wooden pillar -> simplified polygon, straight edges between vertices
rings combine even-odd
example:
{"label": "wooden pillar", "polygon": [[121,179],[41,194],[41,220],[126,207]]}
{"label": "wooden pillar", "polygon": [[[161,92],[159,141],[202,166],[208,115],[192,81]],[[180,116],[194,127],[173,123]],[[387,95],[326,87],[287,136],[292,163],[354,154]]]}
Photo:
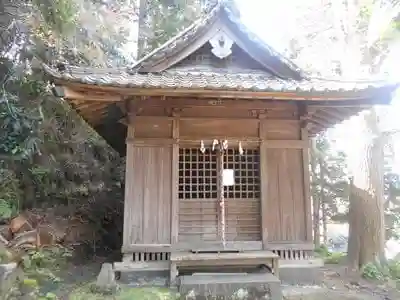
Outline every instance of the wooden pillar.
{"label": "wooden pillar", "polygon": [[179,173],[179,118],[175,117],[172,122],[172,135],[173,139],[172,150],[171,183],[172,184],[171,189],[171,244],[175,244],[178,242],[179,226],[179,200],[178,195]]}
{"label": "wooden pillar", "polygon": [[[310,185],[310,180],[309,161],[310,163],[309,156],[309,148],[305,146],[302,150],[303,164],[303,173],[304,191],[305,211],[306,233],[306,242],[313,242],[312,229],[312,213],[311,208]],[[309,139],[308,132],[307,128],[301,128],[301,138],[304,143],[309,146]]]}
{"label": "wooden pillar", "polygon": [[218,147],[219,149],[219,154],[218,158],[219,162],[219,193],[218,197],[219,207],[218,205],[219,211],[219,232],[221,241],[223,245],[224,248],[226,244],[226,223],[225,216],[226,212],[225,207],[226,209],[225,198],[225,187],[223,183],[224,160],[224,153],[226,149],[224,147],[224,141],[220,139]]}
{"label": "wooden pillar", "polygon": [[132,242],[131,239],[132,228],[131,227],[132,224],[131,219],[133,214],[134,206],[133,208],[134,186],[132,183],[134,182],[134,169],[134,147],[133,142],[134,132],[134,128],[132,125],[128,125],[126,145],[127,148],[126,155],[125,185],[124,210],[123,235],[123,240],[122,251],[124,255],[124,249],[129,248]]}
{"label": "wooden pillar", "polygon": [[267,144],[265,130],[265,120],[261,118],[259,126],[259,136],[261,140],[260,149],[260,166],[261,200],[261,229],[262,241],[263,249],[267,249],[268,245],[268,222],[267,218],[268,202],[268,175]]}

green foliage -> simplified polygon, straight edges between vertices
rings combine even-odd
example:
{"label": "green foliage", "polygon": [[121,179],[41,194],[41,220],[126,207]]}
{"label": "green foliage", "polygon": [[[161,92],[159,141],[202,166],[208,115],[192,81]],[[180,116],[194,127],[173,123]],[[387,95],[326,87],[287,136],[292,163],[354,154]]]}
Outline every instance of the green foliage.
{"label": "green foliage", "polygon": [[324,259],[325,264],[338,264],[342,263],[346,256],[346,254],[339,252],[331,252],[327,254],[329,255]]}
{"label": "green foliage", "polygon": [[125,65],[132,62],[132,58],[135,53],[128,53],[122,49],[124,44],[128,42],[131,37],[132,24],[135,17],[135,13],[127,13],[135,11],[135,3],[128,0],[112,1],[80,0],[65,0],[49,1],[33,0],[31,13],[29,15],[28,22],[32,35],[34,46],[33,53],[48,63],[60,60],[73,64],[95,66],[108,66]]}
{"label": "green foliage", "polygon": [[165,288],[134,288],[122,287],[121,290],[114,295],[104,295],[99,293],[95,293],[91,291],[91,286],[94,284],[88,284],[78,288],[73,291],[69,297],[70,300],[128,300],[132,299],[161,300],[172,300],[179,299],[179,295],[176,294]]}
{"label": "green foliage", "polygon": [[[23,48],[16,48],[18,53],[14,53],[10,56],[0,56],[0,122],[1,126],[0,141],[0,218],[9,218],[20,210],[39,206],[44,207],[48,206],[53,207],[59,204],[68,205],[69,209],[65,213],[77,212],[86,217],[93,202],[88,200],[100,198],[114,186],[114,181],[121,182],[118,170],[119,161],[116,153],[64,102],[50,94],[50,86],[40,72],[31,69],[29,62],[34,55],[47,62],[59,59],[60,50],[76,42],[76,37],[71,38],[69,24],[80,31],[79,26],[83,26],[82,9],[93,8],[98,3],[86,3],[83,8],[72,0],[59,0],[46,3],[42,1],[34,1],[30,10],[23,20],[29,29],[30,37],[24,36],[26,42]],[[78,39],[82,47],[71,57],[67,52],[65,58],[70,58],[74,63],[76,57],[86,57],[90,44],[99,40],[95,38],[87,40],[87,35]],[[109,207],[101,211],[102,215],[90,216],[94,231],[99,233],[106,212],[114,211],[121,212],[120,208]],[[109,64],[112,57],[107,54],[107,59],[96,64]],[[92,54],[97,59],[102,59],[102,55]],[[121,205],[119,201],[114,201],[113,206]],[[88,61],[95,61],[91,57],[87,57]],[[115,219],[120,219],[122,215],[116,215]],[[114,34],[110,39],[118,37]]]}
{"label": "green foliage", "polygon": [[1,126],[0,141],[0,155],[11,157],[15,160],[22,160],[27,159],[38,151],[39,141],[35,134],[35,130],[40,125],[41,119],[36,108],[31,105],[36,98],[43,92],[43,88],[31,76],[27,76],[23,70],[21,74],[21,66],[17,65],[13,65],[9,62],[0,58],[0,63],[3,62],[0,67],[4,73],[0,74],[1,93],[0,104],[0,122]]}
{"label": "green foliage", "polygon": [[18,210],[21,199],[21,192],[18,179],[13,171],[5,168],[5,164],[0,162],[0,219],[7,219],[15,215]]}
{"label": "green foliage", "polygon": [[16,208],[12,206],[14,205],[13,201],[9,200],[0,199],[0,218],[3,219],[7,219],[11,218],[11,216],[15,215],[16,211]]}
{"label": "green foliage", "polygon": [[314,216],[319,226],[321,223],[325,225],[331,220],[335,220],[345,211],[348,206],[348,192],[346,156],[343,152],[337,151],[332,147],[332,141],[324,134],[320,134],[314,139],[310,157],[312,169],[311,172],[311,189],[314,205],[319,206],[319,215]]}
{"label": "green foliage", "polygon": [[316,155],[319,163],[319,168],[317,168],[316,180],[313,180],[314,189],[313,190],[313,196],[317,197],[321,197],[321,205],[325,206],[327,217],[330,218],[339,213],[340,206],[347,206],[348,194],[348,187],[346,155],[342,152],[333,150],[332,143],[325,134],[321,134],[316,138],[316,145],[318,153],[312,155]]}
{"label": "green foliage", "polygon": [[344,253],[338,252],[330,252],[326,245],[322,245],[314,249],[314,254],[315,252],[316,256],[324,260],[325,264],[340,264],[346,256]]}
{"label": "green foliage", "polygon": [[317,256],[321,258],[325,258],[329,256],[330,253],[326,245],[320,245],[320,246],[314,249],[314,251],[317,255]]}
{"label": "green foliage", "polygon": [[22,264],[24,271],[28,276],[29,278],[41,281],[51,280],[53,282],[57,282],[61,280],[56,276],[56,272],[61,270],[66,264],[68,258],[71,257],[71,251],[65,248],[61,247],[52,247],[50,248],[43,249],[36,251],[29,251],[22,259]]}
{"label": "green foliage", "polygon": [[393,280],[397,281],[400,280],[400,262],[395,260],[389,260],[387,263],[383,264],[373,263],[369,263],[363,266],[361,270],[362,276],[367,279],[378,280]]}
{"label": "green foliage", "polygon": [[[348,223],[348,180],[346,160],[346,155],[342,152],[333,150],[332,141],[325,135],[319,135],[316,139],[316,148],[311,153],[311,158],[317,166],[312,173],[312,196],[318,199],[324,213],[328,221],[343,223]],[[386,239],[394,238],[397,239],[400,231],[400,175],[393,172],[392,168],[393,164],[389,156],[385,157],[384,180],[384,190],[386,201],[385,213]]]}
{"label": "green foliage", "polygon": [[383,280],[384,278],[382,271],[377,265],[372,263],[369,263],[362,267],[362,275],[363,277],[368,279]]}
{"label": "green foliage", "polygon": [[12,291],[6,299],[22,299],[28,296],[32,298],[25,298],[28,299],[41,299],[43,300],[58,299],[56,295],[50,292],[43,292],[41,288],[49,282],[54,283],[60,282],[60,280],[56,274],[65,267],[68,259],[71,255],[71,253],[68,249],[60,247],[50,247],[52,248],[43,249],[36,251],[30,251],[22,257],[22,262],[21,266],[24,272],[24,277]]}
{"label": "green foliage", "polygon": [[147,25],[140,29],[142,29],[141,37],[145,40],[143,53],[147,53],[163,44],[164,43],[180,31],[190,25],[201,16],[202,10],[202,1],[198,0],[192,0],[188,1],[180,0],[170,1],[172,2],[157,0],[153,0],[148,2],[146,10],[144,23]]}
{"label": "green foliage", "polygon": [[72,0],[55,0],[49,1],[37,0],[33,0],[34,5],[36,6],[40,13],[40,15],[43,20],[41,23],[42,29],[45,32],[53,31],[65,34],[71,32],[75,28],[77,20],[78,9],[76,3]]}

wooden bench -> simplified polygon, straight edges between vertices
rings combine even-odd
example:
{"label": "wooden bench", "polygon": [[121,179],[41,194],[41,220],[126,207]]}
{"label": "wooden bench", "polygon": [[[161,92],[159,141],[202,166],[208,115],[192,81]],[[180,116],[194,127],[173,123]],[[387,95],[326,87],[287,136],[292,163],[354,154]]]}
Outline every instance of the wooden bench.
{"label": "wooden bench", "polygon": [[200,267],[209,266],[213,267],[230,266],[256,266],[265,264],[271,266],[273,275],[279,278],[279,256],[271,251],[262,250],[260,251],[230,252],[207,253],[179,252],[172,252],[171,254],[170,281],[171,285],[174,285],[178,276],[178,269],[181,267]]}

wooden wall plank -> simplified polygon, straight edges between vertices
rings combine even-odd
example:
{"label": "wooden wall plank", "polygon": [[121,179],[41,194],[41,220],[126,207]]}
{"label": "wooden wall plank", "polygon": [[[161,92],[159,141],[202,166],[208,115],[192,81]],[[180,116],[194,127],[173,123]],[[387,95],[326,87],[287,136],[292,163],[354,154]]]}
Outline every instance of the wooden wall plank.
{"label": "wooden wall plank", "polygon": [[135,133],[135,137],[160,138],[171,138],[172,128],[172,123],[170,119],[166,117],[165,118],[155,117],[149,117],[143,118],[139,117],[135,117],[134,120]]}
{"label": "wooden wall plank", "polygon": [[216,120],[211,118],[207,120],[200,119],[186,120],[184,119],[180,120],[180,135],[182,136],[194,138],[206,138],[208,137],[213,138],[216,136],[224,136],[228,137],[232,136],[245,137],[258,137],[258,119],[234,120]]}
{"label": "wooden wall plank", "polygon": [[299,192],[295,196],[298,201],[293,201],[294,220],[295,224],[298,224],[296,228],[297,228],[297,238],[301,240],[306,236],[306,225],[304,222],[304,215],[306,212],[306,208],[303,201],[300,200],[304,199],[302,197],[298,198],[298,195],[302,195],[301,193],[303,190],[303,177],[301,173],[303,166],[302,155],[302,151],[296,151],[292,156],[292,170],[298,170],[297,176],[291,176],[292,185],[294,190]]}
{"label": "wooden wall plank", "polygon": [[155,201],[157,205],[157,201],[156,197],[153,198],[154,193],[152,191],[159,189],[159,187],[154,185],[156,184],[158,179],[154,170],[156,154],[157,149],[146,148],[148,149],[141,149],[141,152],[138,148],[136,151],[140,152],[142,158],[140,168],[136,168],[137,177],[143,176],[143,185],[140,187],[135,184],[136,191],[142,189],[143,197],[142,199],[143,203],[143,209],[142,213],[143,221],[143,225],[141,233],[141,242],[146,244],[151,243],[155,243],[154,238],[157,233],[157,222],[154,218],[157,214],[157,210],[153,210]]}
{"label": "wooden wall plank", "polygon": [[[263,120],[261,130],[263,135],[259,136],[259,120],[256,118],[234,118],[218,117],[220,118],[201,117],[193,118],[179,117],[180,136],[190,139],[204,139],[218,137],[235,137],[244,139],[258,138],[270,140],[292,140],[301,141],[300,132],[300,120],[295,120],[269,119]],[[161,116],[138,116],[134,118],[135,137],[140,138],[172,138],[172,126],[173,117]]]}
{"label": "wooden wall plank", "polygon": [[297,120],[268,120],[267,122],[263,122],[263,135],[261,138],[269,140],[300,140],[300,122]]}
{"label": "wooden wall plank", "polygon": [[[218,230],[218,212],[217,214],[218,203],[218,199],[202,199],[198,200],[192,199],[188,200],[180,199],[179,204],[179,242],[217,241],[219,241]],[[261,226],[260,203],[259,199],[232,199],[226,198],[226,241],[259,241],[261,238]]]}
{"label": "wooden wall plank", "polygon": [[127,170],[127,174],[133,173],[133,176],[127,177],[126,184],[128,192],[125,197],[125,205],[124,230],[124,245],[141,244],[168,244],[171,240],[171,186],[171,174],[172,170],[171,165],[171,155],[172,151],[171,147],[136,147],[132,144],[128,144]]}
{"label": "wooden wall plank", "polygon": [[279,154],[278,175],[278,184],[280,208],[281,220],[280,227],[281,225],[282,240],[291,240],[293,237],[293,216],[292,203],[293,199],[292,194],[291,187],[288,181],[289,181],[290,176],[287,155],[287,149],[281,149]]}
{"label": "wooden wall plank", "polygon": [[268,240],[271,241],[278,240],[281,236],[281,225],[280,227],[281,220],[279,190],[278,172],[279,154],[279,150],[267,150],[268,172],[268,193],[269,201],[268,199],[269,206],[267,212],[266,218],[268,221],[267,227],[268,229]]}
{"label": "wooden wall plank", "polygon": [[305,209],[302,161],[302,150],[298,149],[267,149],[268,171],[268,208],[263,215],[268,221],[266,225],[268,229],[268,242],[295,241],[306,241],[305,231],[306,225],[304,216]]}

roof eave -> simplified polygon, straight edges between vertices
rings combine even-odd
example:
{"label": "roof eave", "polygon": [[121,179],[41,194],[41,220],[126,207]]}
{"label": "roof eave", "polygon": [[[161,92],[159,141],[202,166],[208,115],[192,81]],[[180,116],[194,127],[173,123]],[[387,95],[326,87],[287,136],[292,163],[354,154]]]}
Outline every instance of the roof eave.
{"label": "roof eave", "polygon": [[355,105],[363,103],[373,105],[386,105],[390,104],[393,97],[392,94],[399,86],[399,84],[370,88],[362,90],[350,91],[337,90],[321,91],[311,90],[307,91],[295,90],[280,91],[272,90],[257,91],[257,90],[216,89],[184,88],[172,88],[152,87],[130,86],[107,84],[89,84],[76,80],[66,80],[55,78],[55,84],[74,87],[79,89],[98,90],[112,92],[121,95],[121,99],[125,96],[155,96],[159,95],[168,96],[186,96],[209,97],[248,99],[282,100],[293,101],[304,101],[317,104],[319,102],[327,104],[341,105],[347,102],[354,103]]}

